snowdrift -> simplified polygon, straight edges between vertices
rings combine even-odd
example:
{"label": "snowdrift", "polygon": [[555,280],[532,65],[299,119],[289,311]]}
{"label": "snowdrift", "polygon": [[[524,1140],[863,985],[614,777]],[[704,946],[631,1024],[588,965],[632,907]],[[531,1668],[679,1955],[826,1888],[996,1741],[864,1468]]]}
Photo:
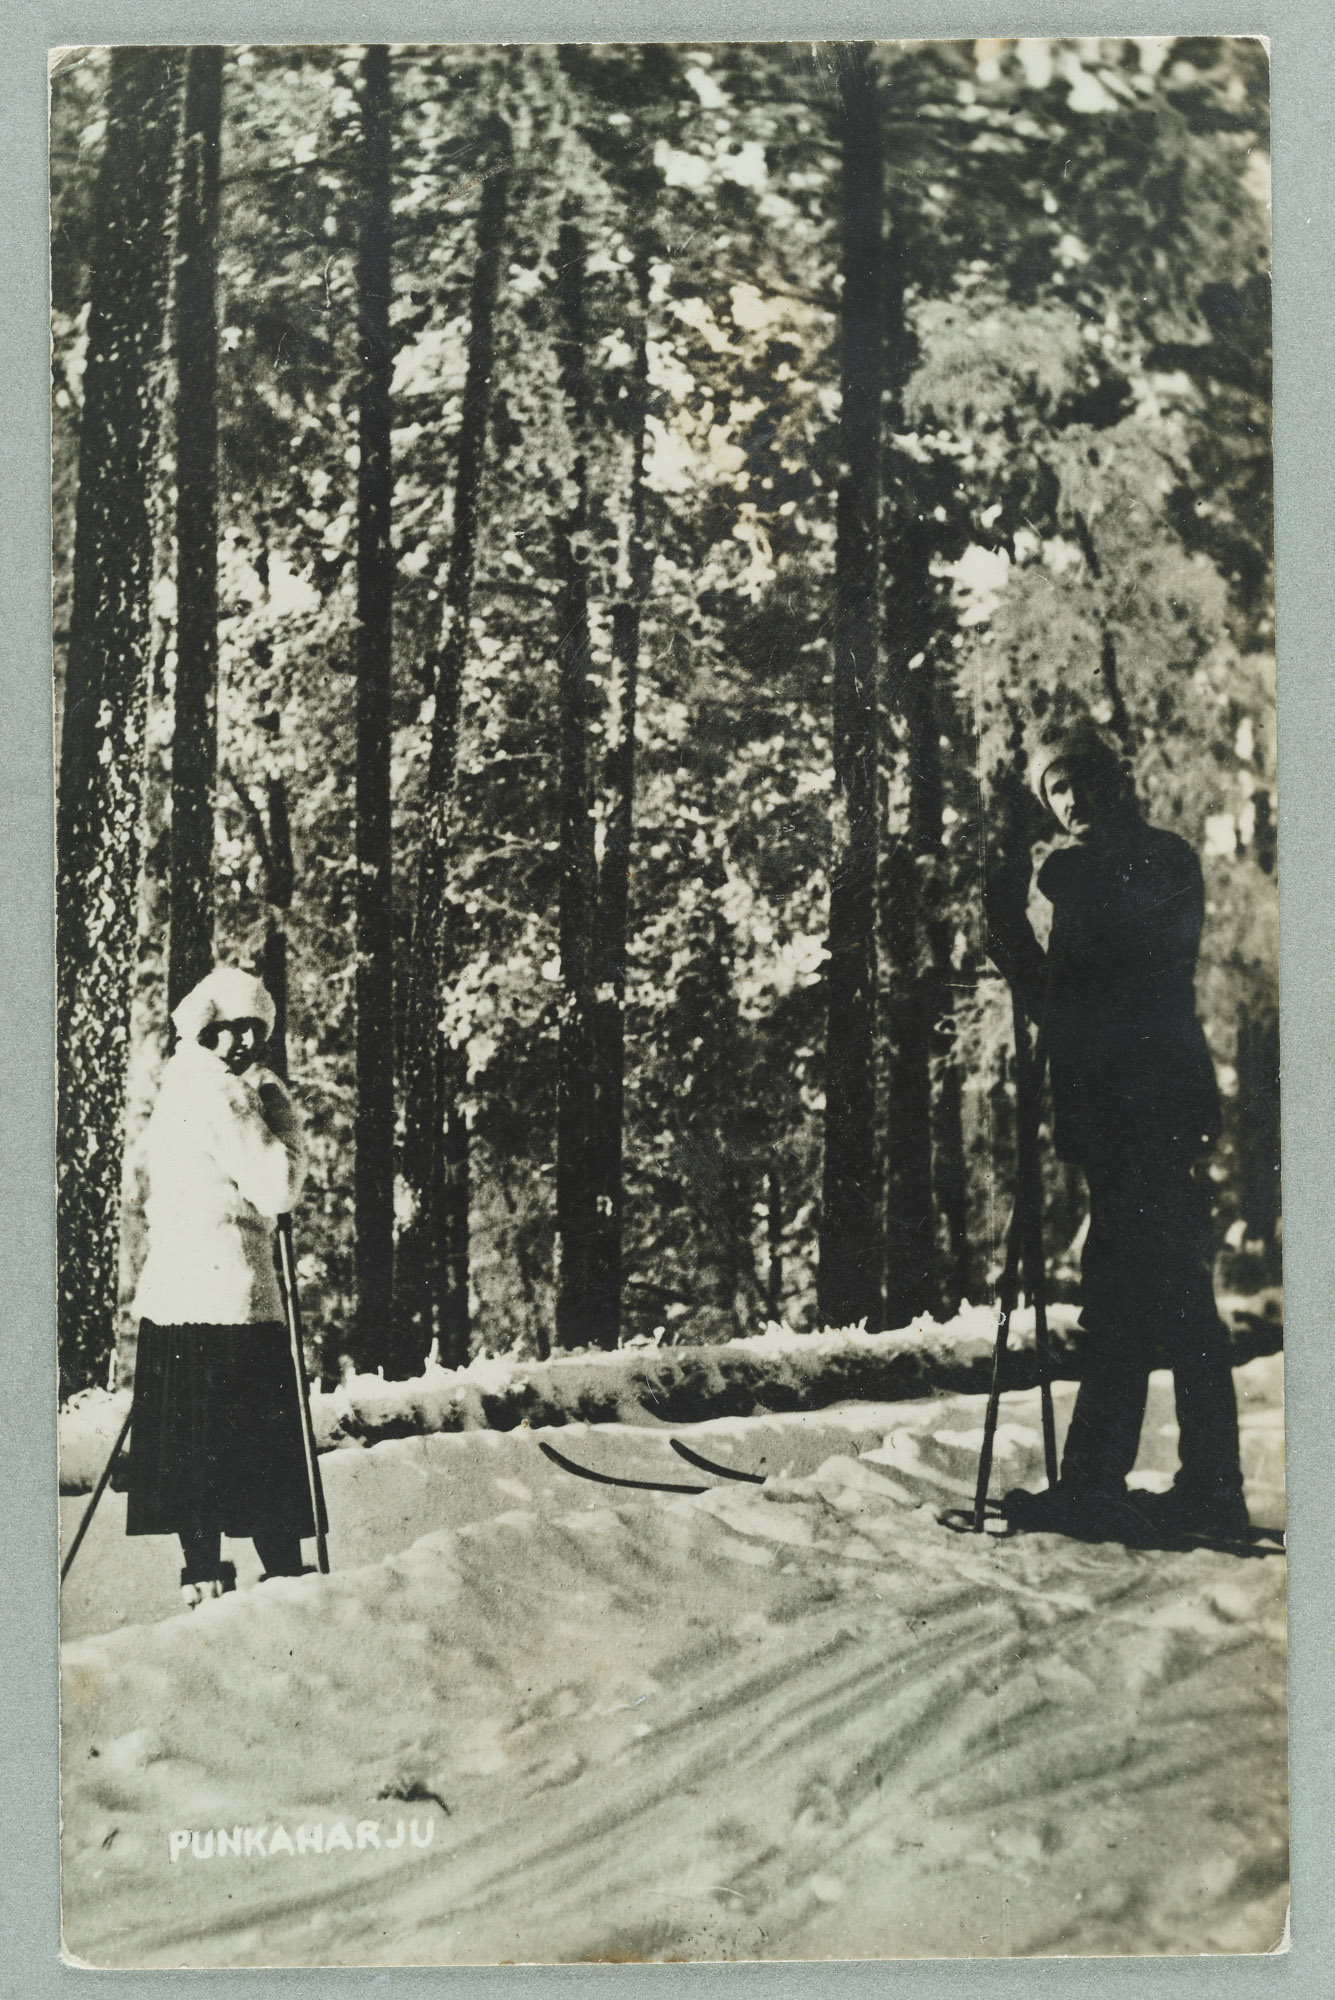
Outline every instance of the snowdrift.
{"label": "snowdrift", "polygon": [[[719,1416],[823,1408],[844,1400],[893,1401],[948,1392],[987,1389],[997,1322],[994,1306],[966,1306],[950,1321],[941,1324],[924,1315],[907,1328],[872,1335],[857,1327],[802,1335],[775,1323],[756,1336],[703,1348],[631,1347],[610,1352],[587,1350],[540,1361],[482,1355],[460,1371],[428,1365],[422,1376],[398,1383],[372,1375],[351,1375],[336,1391],[311,1398],[317,1441],[321,1451],[409,1435],[578,1423],[682,1424]],[[87,1391],[72,1399],[60,1419],[60,1480],[62,1493],[87,1491],[96,1480],[129,1406],[128,1392]],[[1282,1334],[1271,1300],[1222,1300],[1239,1362],[1277,1348]],[[1022,1309],[1013,1317],[1007,1382],[1018,1390],[1035,1383],[1033,1313]],[[1079,1372],[1076,1307],[1057,1303],[1048,1314],[1061,1374]]]}
{"label": "snowdrift", "polygon": [[[1286,1908],[1283,1558],[954,1534],[937,1516],[970,1491],[982,1399],[955,1395],[888,1406],[712,1422],[689,1433],[708,1456],[769,1475],[763,1487],[717,1482],[698,1495],[596,1490],[553,1469],[528,1430],[406,1440],[331,1460],[334,1531],[351,1556],[376,1506],[392,1541],[404,1490],[435,1496],[444,1524],[359,1567],[245,1589],[196,1613],[87,1637],[64,1647],[63,1787],[66,1942],[82,1959],[109,1967],[1259,1951],[1280,1940]],[[1281,1364],[1276,1356],[1237,1372],[1250,1505],[1258,1523],[1282,1515]],[[690,1477],[662,1431],[642,1426],[566,1431],[561,1444],[586,1462],[636,1475]],[[1007,1398],[998,1480],[1034,1483],[1042,1463],[1035,1395]],[[1170,1383],[1155,1377],[1138,1483],[1164,1485],[1176,1456]]]}

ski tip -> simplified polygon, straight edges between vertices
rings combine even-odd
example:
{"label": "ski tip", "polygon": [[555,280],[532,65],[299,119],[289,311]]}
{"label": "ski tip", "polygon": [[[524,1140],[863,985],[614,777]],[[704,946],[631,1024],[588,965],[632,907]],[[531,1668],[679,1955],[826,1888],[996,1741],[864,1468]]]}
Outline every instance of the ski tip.
{"label": "ski tip", "polygon": [[698,1453],[674,1437],[669,1441],[672,1449],[687,1462],[701,1470],[718,1476],[748,1483],[765,1484],[766,1475],[746,1471],[717,1463]]}
{"label": "ski tip", "polygon": [[620,1476],[600,1472],[581,1465],[570,1459],[545,1440],[537,1439],[538,1446],[546,1457],[566,1472],[597,1484],[619,1488],[693,1495],[700,1494],[710,1489],[703,1486]]}

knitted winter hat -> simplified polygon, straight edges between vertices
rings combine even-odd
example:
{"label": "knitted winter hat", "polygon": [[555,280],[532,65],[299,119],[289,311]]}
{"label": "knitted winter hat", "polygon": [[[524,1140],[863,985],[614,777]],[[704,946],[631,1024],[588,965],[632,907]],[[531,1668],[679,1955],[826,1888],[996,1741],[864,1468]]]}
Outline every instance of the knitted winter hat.
{"label": "knitted winter hat", "polygon": [[221,965],[215,967],[177,1006],[171,1017],[182,1042],[197,1042],[205,1029],[213,1022],[258,1019],[263,1023],[266,1036],[272,1031],[276,1016],[275,1004],[261,979],[236,967]]}
{"label": "knitted winter hat", "polygon": [[1065,727],[1046,730],[1040,737],[1029,761],[1028,774],[1031,788],[1039,799],[1046,804],[1045,781],[1050,770],[1057,764],[1079,767],[1089,775],[1099,774],[1116,780],[1125,791],[1131,792],[1133,782],[1122,752],[1089,717],[1083,717]]}

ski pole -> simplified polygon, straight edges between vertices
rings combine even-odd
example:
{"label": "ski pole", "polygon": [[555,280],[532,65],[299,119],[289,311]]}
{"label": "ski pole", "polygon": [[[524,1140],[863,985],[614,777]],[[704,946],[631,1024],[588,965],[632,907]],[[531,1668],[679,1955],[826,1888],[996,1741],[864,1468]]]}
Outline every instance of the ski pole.
{"label": "ski pole", "polygon": [[1040,1036],[1039,1048],[1031,1051],[1023,1010],[1017,994],[1012,990],[1013,1019],[1017,1064],[1017,1095],[1020,1109],[1017,1170],[1019,1185],[1026,1191],[1023,1206],[1026,1224],[1022,1240],[1025,1289],[1035,1315],[1035,1353],[1038,1370],[1045,1469],[1049,1489],[1056,1489],[1058,1472],[1046,1306],[1046,1282],[1043,1244],[1042,1181],[1038,1144],[1043,1066],[1047,1056]]}
{"label": "ski pole", "polygon": [[983,1532],[1002,1382],[1011,1319],[1015,1308],[1018,1290],[1021,1243],[1020,1225],[1024,1196],[1023,1188],[1018,1182],[1008,1230],[1006,1256],[999,1287],[999,1312],[991,1381],[978,1472],[973,1521],[974,1532]]}
{"label": "ski pole", "polygon": [[61,1566],[60,1581],[64,1582],[90,1525],[96,1509],[106,1487],[131,1425],[133,1410],[133,1405],[127,1413],[111,1453],[89,1501],[71,1545]]}
{"label": "ski pole", "polygon": [[1019,999],[1012,993],[1017,1060],[1018,1157],[1016,1189],[1008,1231],[1006,1257],[998,1293],[998,1326],[976,1490],[973,1525],[975,1533],[983,1531],[1010,1326],[1017,1301],[1022,1258],[1029,1295],[1035,1306],[1035,1345],[1039,1371],[1045,1462],[1049,1486],[1055,1487],[1058,1476],[1050,1377],[1042,1266],[1041,1191],[1037,1151],[1038,1097],[1047,1055],[1042,1036],[1032,1053]]}
{"label": "ski pole", "polygon": [[318,1571],[322,1574],[329,1573],[324,1501],[309,1401],[310,1391],[303,1349],[290,1213],[277,1218],[278,1263],[302,1423],[302,1434],[308,1485],[314,1521]]}

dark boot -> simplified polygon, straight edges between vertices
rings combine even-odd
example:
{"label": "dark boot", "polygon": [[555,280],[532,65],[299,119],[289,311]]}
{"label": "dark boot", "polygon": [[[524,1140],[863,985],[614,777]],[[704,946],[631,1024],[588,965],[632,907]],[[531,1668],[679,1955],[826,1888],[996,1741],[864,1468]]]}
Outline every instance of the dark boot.
{"label": "dark boot", "polygon": [[1168,1540],[1183,1538],[1228,1542],[1248,1542],[1251,1538],[1251,1523],[1242,1491],[1216,1490],[1204,1493],[1179,1477],[1172,1488],[1164,1494],[1144,1494],[1136,1496],[1146,1520],[1155,1533]]}
{"label": "dark boot", "polygon": [[300,1539],[294,1534],[268,1532],[254,1535],[253,1539],[255,1548],[264,1570],[263,1580],[278,1576],[296,1576],[304,1573]]}
{"label": "dark boot", "polygon": [[1134,1544],[1144,1539],[1144,1522],[1126,1489],[1105,1489],[1069,1482],[1064,1475],[1056,1488],[1035,1493],[1016,1488],[1003,1498],[1000,1512],[1021,1532],[1050,1532],[1090,1541],[1117,1541]]}
{"label": "dark boot", "polygon": [[202,1601],[235,1591],[236,1582],[234,1564],[220,1560],[220,1532],[207,1530],[181,1534],[180,1538],[185,1561],[180,1573],[180,1586],[182,1599],[188,1609],[196,1609]]}

